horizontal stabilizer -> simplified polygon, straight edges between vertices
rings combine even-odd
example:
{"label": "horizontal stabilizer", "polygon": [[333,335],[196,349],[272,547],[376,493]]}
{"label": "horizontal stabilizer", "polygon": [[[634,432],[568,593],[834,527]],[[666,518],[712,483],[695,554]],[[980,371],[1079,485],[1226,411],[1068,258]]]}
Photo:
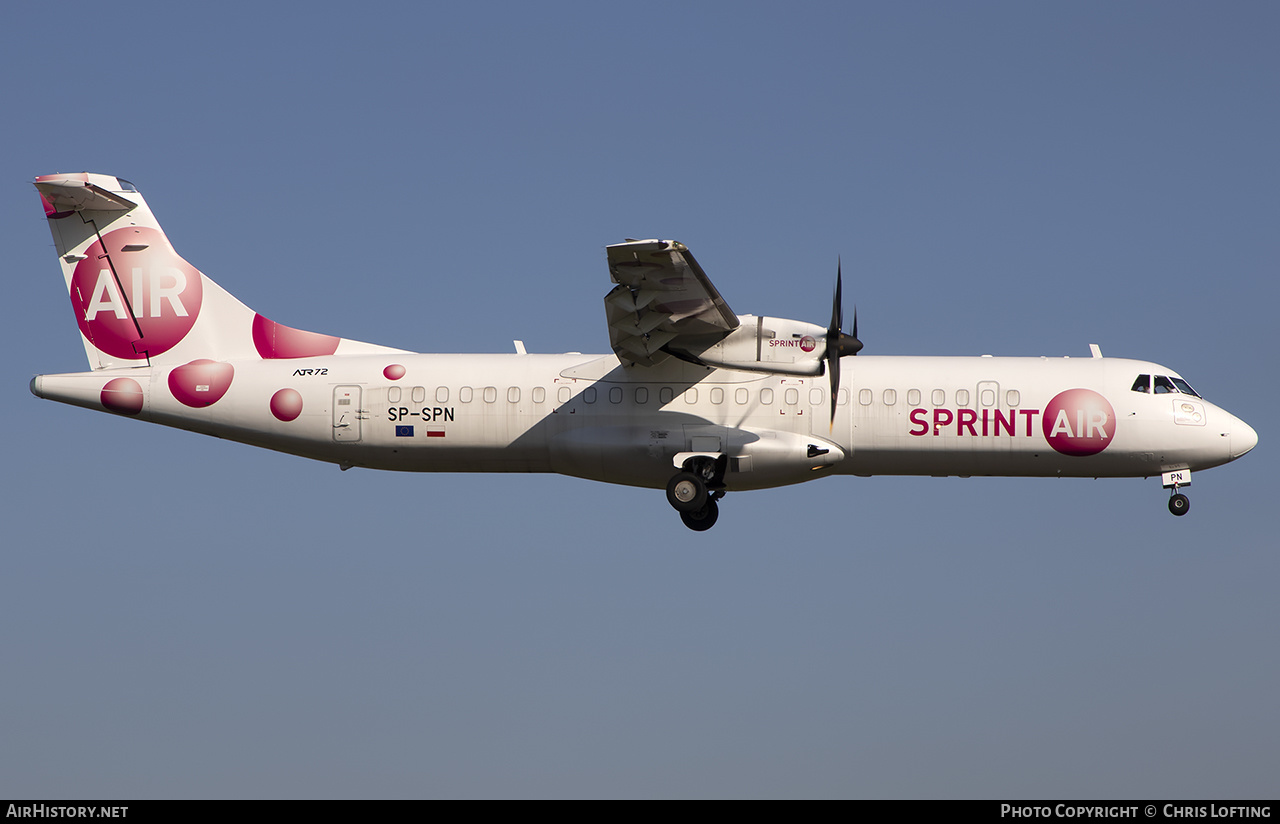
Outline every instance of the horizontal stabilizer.
{"label": "horizontal stabilizer", "polygon": [[51,213],[57,213],[77,211],[125,211],[134,208],[137,204],[88,180],[89,175],[51,175],[36,179],[35,186],[40,192],[46,204],[46,210]]}

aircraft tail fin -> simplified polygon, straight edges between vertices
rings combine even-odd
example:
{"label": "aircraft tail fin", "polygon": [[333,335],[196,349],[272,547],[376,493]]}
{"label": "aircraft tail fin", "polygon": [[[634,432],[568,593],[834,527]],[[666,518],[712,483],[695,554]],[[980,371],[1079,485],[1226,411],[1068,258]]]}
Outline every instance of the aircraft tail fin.
{"label": "aircraft tail fin", "polygon": [[187,362],[197,358],[224,361],[263,358],[297,358],[343,353],[403,351],[285,327],[257,314],[177,254],[138,190],[128,181],[109,175],[78,173],[39,176],[34,182],[43,204],[91,368],[95,370]]}

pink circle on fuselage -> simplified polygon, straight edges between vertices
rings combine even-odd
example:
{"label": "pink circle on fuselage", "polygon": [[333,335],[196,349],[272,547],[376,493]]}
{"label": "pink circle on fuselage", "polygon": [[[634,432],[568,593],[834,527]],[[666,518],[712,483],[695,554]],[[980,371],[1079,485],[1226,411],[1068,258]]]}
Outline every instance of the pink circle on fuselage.
{"label": "pink circle on fuselage", "polygon": [[397,364],[390,364],[383,371],[384,377],[390,380],[398,380],[404,376],[407,370],[403,365]]}
{"label": "pink circle on fuselage", "polygon": [[144,403],[144,396],[140,385],[136,380],[129,378],[117,378],[109,381],[105,384],[101,392],[100,399],[103,406],[109,411],[130,415],[136,415],[142,410]]}
{"label": "pink circle on fuselage", "polygon": [[212,405],[222,398],[229,388],[234,376],[234,367],[229,363],[215,361],[208,359],[198,359],[172,369],[167,380],[170,391],[176,399],[185,405],[194,408],[202,408]]}
{"label": "pink circle on fuselage", "polygon": [[1059,453],[1071,456],[1088,456],[1102,452],[1114,437],[1116,425],[1114,410],[1106,398],[1093,390],[1078,388],[1059,393],[1047,404],[1042,417],[1042,431],[1049,445]]}
{"label": "pink circle on fuselage", "polygon": [[285,422],[293,421],[300,415],[303,407],[303,400],[301,395],[298,391],[291,388],[287,388],[277,391],[270,400],[270,408],[273,415],[278,419]]}

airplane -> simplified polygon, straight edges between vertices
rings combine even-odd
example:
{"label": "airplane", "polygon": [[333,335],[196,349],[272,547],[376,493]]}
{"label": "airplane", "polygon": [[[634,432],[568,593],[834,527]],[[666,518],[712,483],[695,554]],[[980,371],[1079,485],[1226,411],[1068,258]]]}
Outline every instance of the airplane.
{"label": "airplane", "polygon": [[135,185],[111,175],[72,173],[36,177],[91,371],[35,376],[29,388],[39,397],[350,467],[421,472],[552,472],[604,482],[666,490],[668,502],[688,528],[703,532],[715,524],[726,493],[778,487],[835,475],[876,476],[1161,477],[1173,515],[1186,515],[1191,473],[1234,461],[1255,447],[1258,435],[1247,423],[1198,395],[1178,373],[1157,363],[1105,357],[1094,343],[1089,358],[862,356],[855,311],[852,333],[844,333],[840,265],[829,325],[734,313],[685,245],[671,240],[631,239],[605,247],[613,289],[603,298],[612,354],[529,354],[519,340],[510,354],[424,354],[287,327],[253,311],[177,254]]}

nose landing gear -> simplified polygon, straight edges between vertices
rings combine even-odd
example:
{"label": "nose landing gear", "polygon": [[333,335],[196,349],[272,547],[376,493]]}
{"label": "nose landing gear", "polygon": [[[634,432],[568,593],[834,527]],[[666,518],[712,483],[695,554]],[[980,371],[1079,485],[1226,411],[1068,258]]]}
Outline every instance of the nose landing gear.
{"label": "nose landing gear", "polygon": [[1186,495],[1179,492],[1179,486],[1190,486],[1190,470],[1177,470],[1162,473],[1162,485],[1171,490],[1171,496],[1168,505],[1169,511],[1176,516],[1185,515],[1189,509],[1189,500]]}

